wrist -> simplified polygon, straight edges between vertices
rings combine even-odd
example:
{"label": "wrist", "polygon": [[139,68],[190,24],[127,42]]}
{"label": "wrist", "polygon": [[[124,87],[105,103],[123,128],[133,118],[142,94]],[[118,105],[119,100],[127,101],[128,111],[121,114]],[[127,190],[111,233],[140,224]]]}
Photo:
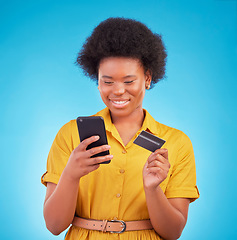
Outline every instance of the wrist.
{"label": "wrist", "polygon": [[73,185],[73,183],[77,183],[78,185],[80,178],[81,177],[74,177],[71,173],[70,169],[66,168],[68,167],[66,166],[62,173],[63,178],[68,181],[72,183]]}
{"label": "wrist", "polygon": [[146,196],[151,196],[151,197],[158,194],[158,195],[162,193],[163,195],[163,192],[160,186],[159,185],[157,186],[144,186],[144,191]]}
{"label": "wrist", "polygon": [[143,181],[143,186],[145,191],[149,191],[153,192],[157,190],[157,188],[161,187],[158,185],[160,184],[156,184],[146,183],[146,181]]}

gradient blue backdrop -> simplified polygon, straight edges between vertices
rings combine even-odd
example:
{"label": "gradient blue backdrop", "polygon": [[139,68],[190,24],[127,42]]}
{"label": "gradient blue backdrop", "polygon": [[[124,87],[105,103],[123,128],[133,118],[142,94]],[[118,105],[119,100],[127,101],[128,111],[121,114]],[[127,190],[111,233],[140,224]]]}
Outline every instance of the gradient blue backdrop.
{"label": "gradient blue backdrop", "polygon": [[0,102],[1,190],[0,204],[1,208],[0,239],[22,239],[26,240],[63,239],[64,233],[57,237],[48,232],[45,226],[42,211],[46,188],[40,182],[40,177],[45,172],[47,155],[56,133],[62,125],[80,115],[91,115],[104,107],[95,84],[87,79],[74,64],[77,54],[86,38],[100,21],[112,16],[130,17],[142,21],[154,31],[162,34],[168,51],[167,78],[146,94],[144,105],[157,121],[184,131],[192,140],[196,157],[197,181],[201,195],[200,199],[190,205],[189,219],[181,239],[236,239],[236,132],[236,115],[237,37],[236,33],[237,21],[237,4],[235,0],[211,0],[193,1],[161,0],[81,1],[48,1],[44,0],[34,1],[0,1]]}

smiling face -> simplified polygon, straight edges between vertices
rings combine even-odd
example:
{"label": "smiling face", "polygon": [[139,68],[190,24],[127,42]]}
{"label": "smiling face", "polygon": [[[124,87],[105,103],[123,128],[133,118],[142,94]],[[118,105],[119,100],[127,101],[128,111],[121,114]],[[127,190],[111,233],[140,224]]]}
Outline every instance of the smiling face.
{"label": "smiling face", "polygon": [[125,57],[110,57],[103,59],[100,63],[98,73],[98,86],[100,93],[102,99],[105,104],[110,110],[112,117],[128,117],[132,114],[139,114],[143,112],[142,108],[142,104],[145,93],[146,87],[150,85],[151,79],[151,74],[145,74],[144,69],[142,65],[139,60]]}

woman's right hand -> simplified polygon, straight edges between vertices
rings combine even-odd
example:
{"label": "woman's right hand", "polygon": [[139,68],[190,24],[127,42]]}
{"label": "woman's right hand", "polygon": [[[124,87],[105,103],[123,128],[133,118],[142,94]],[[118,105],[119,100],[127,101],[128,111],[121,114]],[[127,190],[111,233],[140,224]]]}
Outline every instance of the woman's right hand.
{"label": "woman's right hand", "polygon": [[67,164],[64,170],[64,172],[67,176],[73,180],[78,180],[82,177],[95,170],[99,168],[100,164],[101,163],[105,161],[111,160],[113,157],[112,155],[108,155],[104,156],[96,157],[91,158],[91,156],[110,149],[110,145],[104,145],[86,150],[87,146],[92,143],[98,140],[100,136],[93,136],[91,137],[86,139],[81,142],[72,152],[70,156]]}
{"label": "woman's right hand", "polygon": [[95,170],[99,167],[102,162],[110,160],[114,157],[111,155],[90,158],[91,156],[104,151],[109,150],[111,146],[105,145],[87,150],[86,149],[88,145],[98,140],[100,138],[97,136],[93,136],[87,139],[86,139],[79,144],[71,153],[66,166],[63,171],[57,185],[49,182],[47,185],[47,189],[44,206],[44,216],[47,228],[54,234],[57,235],[66,229],[71,223],[75,214],[76,207],[78,195],[78,186],[80,178],[89,173]]}

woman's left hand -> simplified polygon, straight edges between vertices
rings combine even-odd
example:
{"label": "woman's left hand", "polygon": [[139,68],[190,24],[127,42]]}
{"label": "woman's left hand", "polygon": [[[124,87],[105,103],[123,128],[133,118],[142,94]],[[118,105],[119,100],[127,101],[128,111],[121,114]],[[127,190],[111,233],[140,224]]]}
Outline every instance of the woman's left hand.
{"label": "woman's left hand", "polygon": [[154,188],[154,189],[159,186],[161,182],[163,182],[166,178],[168,174],[170,168],[170,164],[168,160],[168,150],[164,148],[163,149],[159,149],[152,153],[148,158],[143,169],[143,183],[145,188],[150,188],[148,189]]}

